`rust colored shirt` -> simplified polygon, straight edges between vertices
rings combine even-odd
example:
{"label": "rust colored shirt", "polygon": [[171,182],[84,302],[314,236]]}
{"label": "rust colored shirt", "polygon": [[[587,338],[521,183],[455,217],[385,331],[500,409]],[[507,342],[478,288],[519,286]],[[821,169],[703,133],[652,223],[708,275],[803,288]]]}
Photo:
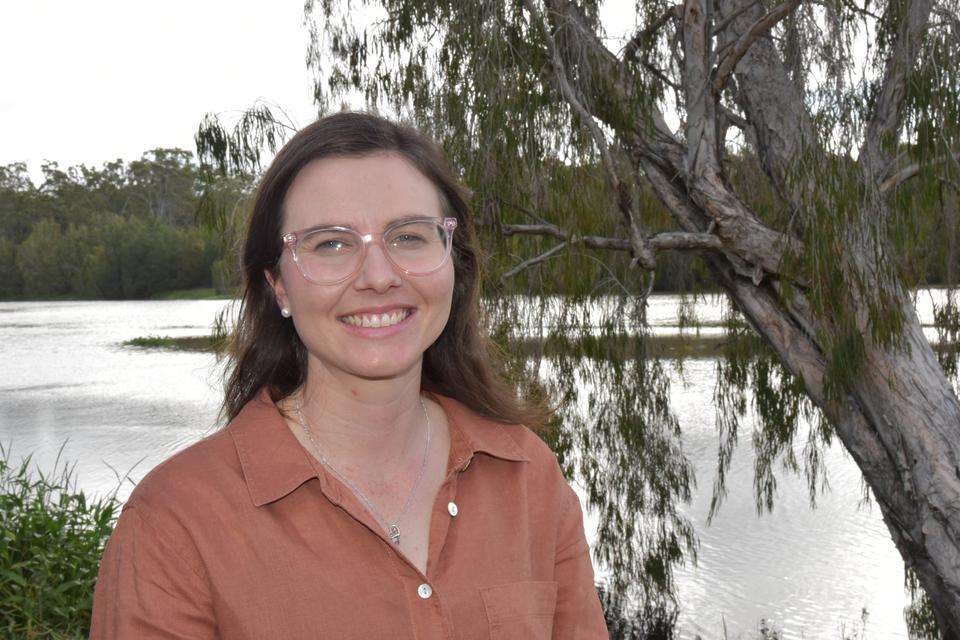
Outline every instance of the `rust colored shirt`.
{"label": "rust colored shirt", "polygon": [[446,476],[432,507],[426,575],[405,558],[356,496],[307,452],[290,430],[264,389],[226,428],[181,451],[149,472],[127,500],[103,555],[95,592],[91,636],[98,640],[220,638],[224,640],[375,639],[461,640],[516,639],[608,639],[578,499],[561,472],[554,453],[527,427],[501,424],[482,417],[452,398],[431,394],[444,409],[451,434]]}

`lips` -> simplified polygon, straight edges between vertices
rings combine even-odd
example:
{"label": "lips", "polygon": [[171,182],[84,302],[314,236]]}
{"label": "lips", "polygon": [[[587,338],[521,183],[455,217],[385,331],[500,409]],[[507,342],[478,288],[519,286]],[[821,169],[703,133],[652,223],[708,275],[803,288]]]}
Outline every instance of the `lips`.
{"label": "lips", "polygon": [[413,308],[398,308],[392,311],[380,313],[357,313],[339,317],[340,321],[353,326],[367,328],[377,328],[393,326],[399,324],[413,313]]}
{"label": "lips", "polygon": [[[360,338],[378,340],[387,339],[405,332],[415,322],[415,318],[418,312],[417,308],[395,308],[393,312],[394,318],[403,317],[400,321],[390,325],[372,326],[372,318],[370,318],[370,327],[362,324],[354,324],[357,320],[357,316],[346,316],[339,319],[340,326],[349,334]],[[363,322],[361,313],[360,321]]]}

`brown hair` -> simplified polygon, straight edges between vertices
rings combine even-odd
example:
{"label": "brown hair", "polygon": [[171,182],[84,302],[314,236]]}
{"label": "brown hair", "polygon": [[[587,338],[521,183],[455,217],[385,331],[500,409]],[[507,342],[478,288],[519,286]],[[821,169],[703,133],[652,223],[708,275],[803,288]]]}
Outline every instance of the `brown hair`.
{"label": "brown hair", "polygon": [[283,146],[259,182],[242,251],[243,291],[239,316],[230,347],[222,412],[231,421],[264,385],[275,402],[289,396],[306,381],[307,352],[291,321],[279,315],[272,290],[264,276],[264,269],[276,270],[282,251],[283,202],[294,177],[309,163],[320,158],[361,156],[385,151],[399,153],[438,188],[445,216],[457,218],[452,254],[455,282],[449,319],[439,338],[424,353],[421,388],[454,398],[482,415],[505,423],[524,424],[534,430],[542,429],[551,412],[540,399],[519,401],[512,386],[502,374],[502,353],[480,329],[479,310],[480,260],[476,236],[467,203],[468,190],[456,180],[439,146],[415,129],[369,113],[343,112],[322,118],[300,131]]}

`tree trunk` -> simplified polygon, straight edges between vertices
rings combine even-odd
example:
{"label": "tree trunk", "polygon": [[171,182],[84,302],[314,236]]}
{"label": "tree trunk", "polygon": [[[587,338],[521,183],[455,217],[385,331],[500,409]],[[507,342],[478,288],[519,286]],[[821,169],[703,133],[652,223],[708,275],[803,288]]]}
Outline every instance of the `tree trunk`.
{"label": "tree trunk", "polygon": [[764,339],[774,348],[790,371],[804,380],[808,394],[835,426],[837,434],[862,471],[881,510],[881,514],[906,565],[913,568],[931,602],[944,639],[960,638],[960,437],[960,404],[923,332],[910,299],[904,300],[903,350],[886,349],[869,345],[862,371],[844,402],[831,401],[824,391],[827,363],[794,312],[786,311],[773,285],[756,286],[716,260],[710,262],[714,272],[740,309]]}
{"label": "tree trunk", "polygon": [[852,392],[885,457],[881,458],[848,443],[847,427],[838,430],[849,451],[857,458],[880,506],[884,519],[907,566],[915,570],[933,606],[940,628],[947,638],[960,638],[960,404],[923,332],[910,300],[903,302],[907,321],[903,333],[905,350],[868,349],[864,370]]}

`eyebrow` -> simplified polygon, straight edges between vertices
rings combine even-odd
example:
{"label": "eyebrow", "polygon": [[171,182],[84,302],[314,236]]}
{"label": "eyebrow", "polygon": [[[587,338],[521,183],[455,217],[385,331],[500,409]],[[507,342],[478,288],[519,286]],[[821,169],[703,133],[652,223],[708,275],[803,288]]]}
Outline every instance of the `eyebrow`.
{"label": "eyebrow", "polygon": [[[403,216],[388,221],[384,223],[383,228],[398,223],[415,221],[427,219],[432,219],[442,221],[442,217],[436,216],[432,216],[428,214],[413,214],[409,215]],[[354,229],[351,223],[332,221],[334,222],[323,222],[309,227],[309,229],[314,229],[326,227],[344,227]]]}

